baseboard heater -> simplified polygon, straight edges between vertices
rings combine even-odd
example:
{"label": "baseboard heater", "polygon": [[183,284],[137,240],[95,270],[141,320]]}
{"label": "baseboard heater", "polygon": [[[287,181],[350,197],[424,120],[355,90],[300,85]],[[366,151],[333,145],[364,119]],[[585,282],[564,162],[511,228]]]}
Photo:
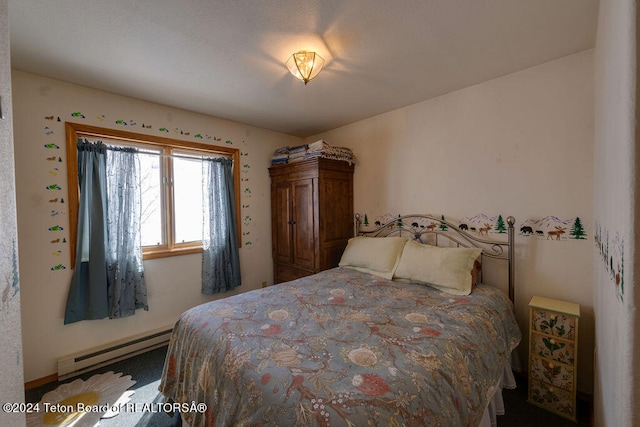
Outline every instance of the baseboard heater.
{"label": "baseboard heater", "polygon": [[63,380],[112,363],[152,350],[167,344],[170,339],[172,328],[166,327],[144,334],[132,337],[103,346],[87,350],[58,359],[58,379]]}

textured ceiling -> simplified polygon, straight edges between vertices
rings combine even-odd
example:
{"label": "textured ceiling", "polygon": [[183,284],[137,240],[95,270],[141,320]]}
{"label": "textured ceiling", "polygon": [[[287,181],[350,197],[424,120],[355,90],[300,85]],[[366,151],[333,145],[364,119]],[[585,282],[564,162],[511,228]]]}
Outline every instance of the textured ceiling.
{"label": "textured ceiling", "polygon": [[[23,71],[299,136],[308,136],[594,47],[598,12],[598,0],[241,0],[9,0],[12,67]],[[306,86],[289,74],[284,64],[291,53],[304,49],[318,51],[326,60],[325,69]]]}

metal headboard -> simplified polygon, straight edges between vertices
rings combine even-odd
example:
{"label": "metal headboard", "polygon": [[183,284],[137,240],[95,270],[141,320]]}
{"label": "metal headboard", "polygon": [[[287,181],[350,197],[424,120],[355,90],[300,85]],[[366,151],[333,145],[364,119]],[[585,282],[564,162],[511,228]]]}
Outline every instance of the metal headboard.
{"label": "metal headboard", "polygon": [[[362,230],[362,219],[360,214],[355,214],[355,235],[375,237],[400,236],[410,237],[421,243],[427,243],[423,238],[427,239],[432,235],[435,240],[435,245],[439,246],[438,241],[439,237],[444,238],[451,245],[466,247],[477,247],[483,250],[482,255],[490,258],[508,261],[508,292],[509,298],[514,304],[515,296],[514,254],[515,218],[511,216],[506,217],[507,227],[507,241],[505,242],[482,237],[482,234],[468,232],[465,228],[452,223],[440,217],[431,215],[417,214],[399,216],[383,224],[376,223],[375,228],[370,230]],[[426,220],[432,222],[427,225],[423,224]],[[488,230],[484,230],[486,235]]]}

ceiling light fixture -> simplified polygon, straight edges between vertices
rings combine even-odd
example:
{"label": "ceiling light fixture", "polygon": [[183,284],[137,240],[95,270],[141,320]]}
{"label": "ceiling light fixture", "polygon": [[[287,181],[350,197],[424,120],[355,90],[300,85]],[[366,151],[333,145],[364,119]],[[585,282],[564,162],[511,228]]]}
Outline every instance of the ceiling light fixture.
{"label": "ceiling light fixture", "polygon": [[321,56],[315,52],[304,51],[300,51],[295,53],[287,60],[286,65],[292,75],[303,81],[305,85],[320,73],[325,61]]}

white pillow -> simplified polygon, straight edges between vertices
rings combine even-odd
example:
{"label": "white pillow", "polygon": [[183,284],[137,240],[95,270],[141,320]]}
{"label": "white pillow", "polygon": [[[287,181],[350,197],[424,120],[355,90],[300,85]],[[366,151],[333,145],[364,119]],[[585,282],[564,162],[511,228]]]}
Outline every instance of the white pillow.
{"label": "white pillow", "polygon": [[395,273],[394,278],[422,284],[428,284],[440,290],[457,295],[470,295],[472,288],[472,277],[471,272],[474,266],[474,262],[483,250],[479,248],[445,248],[421,244],[411,240],[404,247],[401,258]]}
{"label": "white pillow", "polygon": [[388,279],[392,279],[395,270],[397,266],[405,244],[408,239],[399,237],[389,237],[379,238],[359,236],[350,239],[338,266],[351,268],[360,271],[376,275]]}

